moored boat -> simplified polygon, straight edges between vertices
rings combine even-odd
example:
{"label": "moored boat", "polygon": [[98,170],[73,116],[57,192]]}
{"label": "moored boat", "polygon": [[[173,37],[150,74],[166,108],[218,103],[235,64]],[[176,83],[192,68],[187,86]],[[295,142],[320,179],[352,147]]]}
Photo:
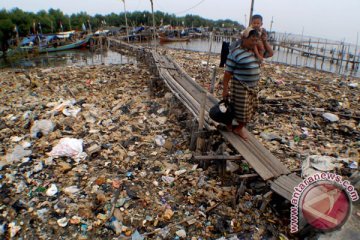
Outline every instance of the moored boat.
{"label": "moored boat", "polygon": [[60,51],[68,50],[73,49],[84,47],[87,45],[92,36],[90,35],[89,34],[86,38],[78,40],[74,42],[62,45],[62,42],[58,43],[54,43],[52,46],[40,47],[39,49],[39,53],[53,52]]}
{"label": "moored boat", "polygon": [[160,36],[159,35],[160,43],[175,42],[186,42],[190,41],[190,38],[188,37],[177,38],[173,37],[175,38]]}

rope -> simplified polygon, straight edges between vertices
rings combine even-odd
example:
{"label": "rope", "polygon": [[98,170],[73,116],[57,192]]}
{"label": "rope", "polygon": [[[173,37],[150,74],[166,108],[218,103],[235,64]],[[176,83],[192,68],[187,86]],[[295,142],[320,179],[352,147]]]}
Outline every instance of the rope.
{"label": "rope", "polygon": [[182,11],[174,13],[177,14],[184,13],[189,11],[190,10],[194,9],[195,8],[204,2],[206,0],[201,0],[200,2],[195,5],[194,6]]}

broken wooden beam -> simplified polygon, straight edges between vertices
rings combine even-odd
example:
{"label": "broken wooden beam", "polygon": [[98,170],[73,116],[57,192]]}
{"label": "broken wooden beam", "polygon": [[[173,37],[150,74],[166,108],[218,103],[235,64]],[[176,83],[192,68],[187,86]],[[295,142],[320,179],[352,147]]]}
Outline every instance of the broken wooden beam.
{"label": "broken wooden beam", "polygon": [[263,196],[262,205],[261,203],[260,211],[262,211],[263,212],[268,204],[271,200],[271,197],[273,192],[271,191],[270,191],[265,194]]}
{"label": "broken wooden beam", "polygon": [[299,95],[295,95],[293,96],[284,97],[270,98],[266,98],[263,100],[268,101],[276,101],[289,100],[302,98],[303,97]]}
{"label": "broken wooden beam", "polygon": [[229,156],[223,155],[207,155],[205,156],[194,156],[194,159],[197,160],[241,160],[244,158],[240,155]]}

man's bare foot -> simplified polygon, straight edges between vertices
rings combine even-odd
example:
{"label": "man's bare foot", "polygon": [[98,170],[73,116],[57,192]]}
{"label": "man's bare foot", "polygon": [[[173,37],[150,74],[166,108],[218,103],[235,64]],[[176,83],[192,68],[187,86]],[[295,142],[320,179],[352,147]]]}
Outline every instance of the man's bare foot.
{"label": "man's bare foot", "polygon": [[247,141],[248,140],[248,136],[245,132],[245,128],[241,126],[242,127],[238,127],[233,130],[234,133],[238,135],[242,138],[243,138],[244,141]]}

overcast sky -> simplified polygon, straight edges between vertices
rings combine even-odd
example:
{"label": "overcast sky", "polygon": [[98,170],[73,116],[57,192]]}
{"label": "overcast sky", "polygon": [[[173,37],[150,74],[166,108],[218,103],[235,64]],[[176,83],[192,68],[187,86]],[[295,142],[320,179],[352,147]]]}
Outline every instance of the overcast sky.
{"label": "overcast sky", "polygon": [[[275,31],[301,34],[304,28],[304,35],[316,36],[333,40],[345,40],[347,42],[356,43],[358,32],[360,35],[360,0],[255,0],[254,9],[254,13],[261,14],[264,18],[264,27],[269,30],[272,17],[275,18],[272,29]],[[243,24],[245,23],[245,14],[248,19],[250,10],[251,0],[154,0],[154,11],[158,10],[169,13],[173,13],[179,16],[183,16],[187,14],[194,14],[211,19],[225,19],[227,18],[238,21]],[[0,0],[0,7],[4,8],[8,10],[17,7],[25,11],[29,11],[36,12],[43,9],[47,10],[50,8],[59,9],[68,14],[84,11],[91,15],[98,14],[107,14],[113,12],[118,13],[123,11],[123,3],[119,0]],[[126,0],[126,6],[128,11],[143,10],[151,10],[150,0]]]}

